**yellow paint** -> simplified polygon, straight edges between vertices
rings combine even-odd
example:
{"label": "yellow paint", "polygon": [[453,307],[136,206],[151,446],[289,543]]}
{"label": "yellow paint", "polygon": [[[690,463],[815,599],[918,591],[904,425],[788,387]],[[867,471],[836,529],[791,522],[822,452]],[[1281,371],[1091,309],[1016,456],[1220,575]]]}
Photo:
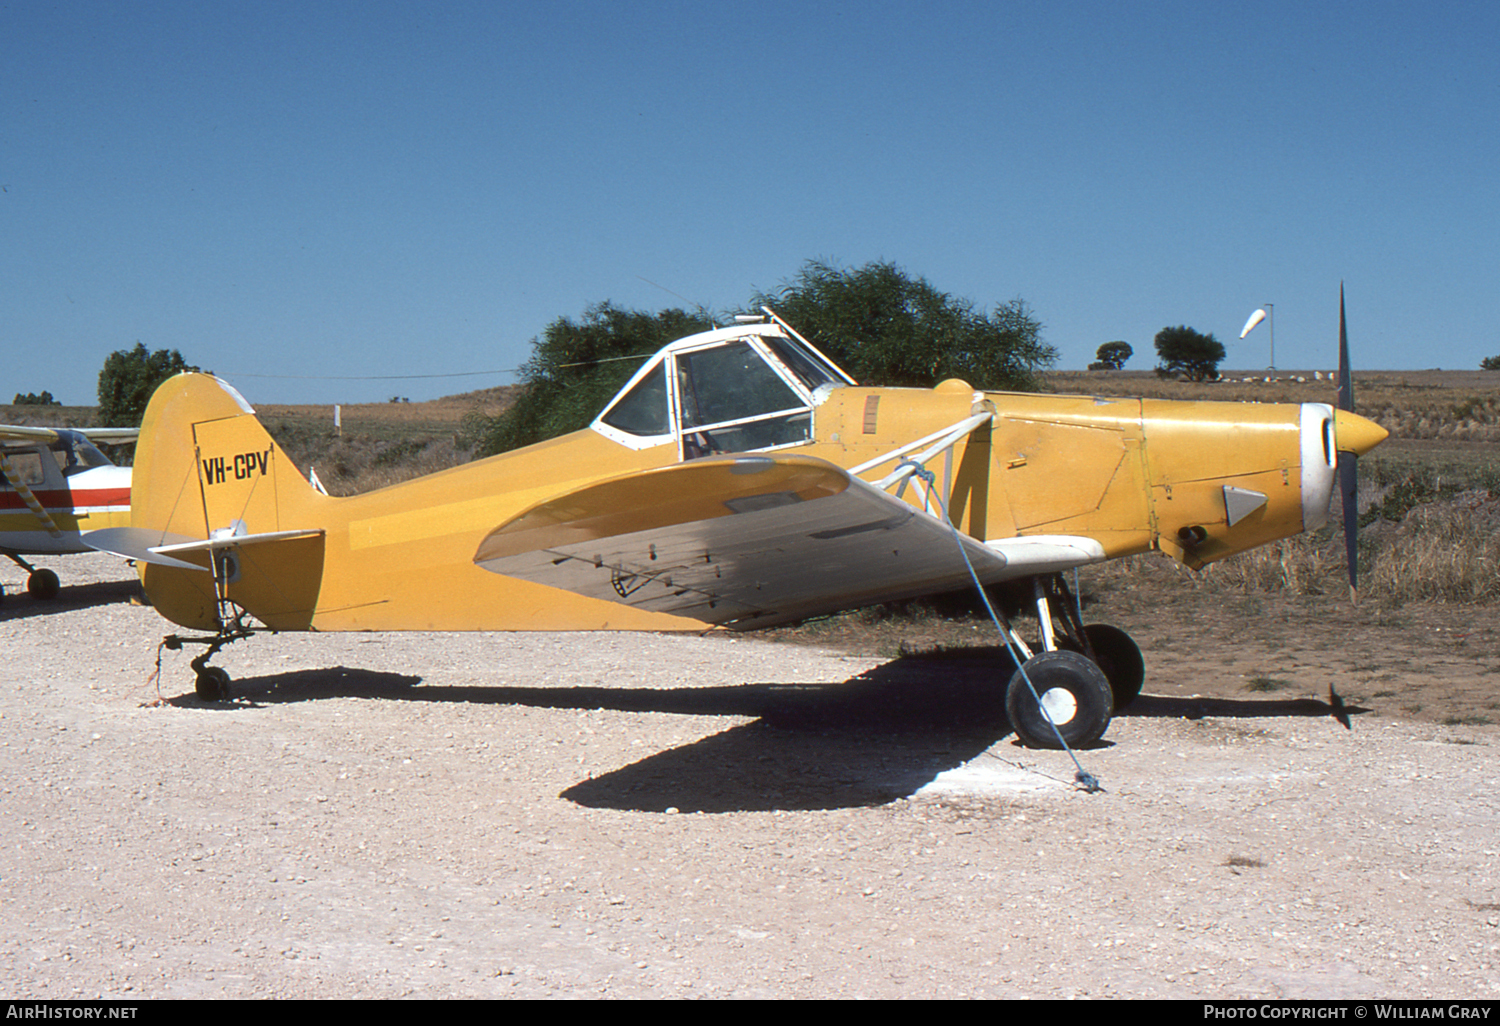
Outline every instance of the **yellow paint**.
{"label": "yellow paint", "polygon": [[[677,464],[676,443],[633,450],[590,429],[364,495],[335,499],[316,493],[235,396],[209,376],[181,374],[159,389],[147,413],[136,468],[133,526],[197,539],[240,523],[249,534],[317,528],[321,537],[238,546],[238,574],[224,597],[282,630],[696,630],[705,625],[494,574],[473,563],[482,542],[496,528],[526,515],[512,533],[543,549],[555,529],[611,536],[635,531],[648,505],[661,506],[650,470]],[[1301,407],[975,392],[963,381],[947,381],[932,390],[842,387],[831,390],[813,410],[813,439],[775,454],[810,457],[849,469],[960,422],[978,410],[994,419],[928,463],[960,529],[983,541],[1029,535],[1076,535],[1096,539],[1110,558],[1159,549],[1195,566],[1303,530]],[[160,612],[186,627],[217,628],[218,606],[210,574],[152,565],[143,578]],[[704,478],[676,500],[702,518],[720,515],[737,482]],[[1342,414],[1336,419],[1339,443],[1370,448],[1385,434],[1364,419]],[[1266,495],[1264,504],[1230,528],[1225,503],[1225,485]],[[867,481],[879,480],[894,468],[888,462],[862,474]],[[904,490],[906,501],[921,504],[921,486]]]}

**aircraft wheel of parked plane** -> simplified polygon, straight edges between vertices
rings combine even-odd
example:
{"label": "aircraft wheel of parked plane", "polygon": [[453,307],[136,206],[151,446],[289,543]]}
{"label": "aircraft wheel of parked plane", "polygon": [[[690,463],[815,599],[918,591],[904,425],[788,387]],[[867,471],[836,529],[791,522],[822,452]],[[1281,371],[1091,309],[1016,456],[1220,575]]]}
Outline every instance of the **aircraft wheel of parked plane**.
{"label": "aircraft wheel of parked plane", "polygon": [[231,676],[221,667],[206,666],[197,670],[195,681],[195,693],[201,699],[207,701],[227,701],[231,696]]}
{"label": "aircraft wheel of parked plane", "polygon": [[1020,740],[1029,747],[1058,749],[1058,733],[1069,746],[1086,745],[1099,739],[1108,727],[1114,704],[1109,681],[1098,665],[1079,653],[1062,649],[1039,653],[1026,661],[1010,679],[1006,696],[1007,717]]}
{"label": "aircraft wheel of parked plane", "polygon": [[[1096,623],[1086,625],[1083,630],[1093,651],[1094,660],[1109,681],[1115,711],[1125,708],[1139,696],[1144,682],[1144,661],[1138,646],[1124,630],[1109,624]],[[1059,642],[1060,646],[1078,652],[1082,648],[1070,638]]]}
{"label": "aircraft wheel of parked plane", "polygon": [[60,591],[60,581],[56,573],[48,569],[37,569],[30,574],[27,584],[27,591],[31,597],[41,600],[50,600],[56,598]]}

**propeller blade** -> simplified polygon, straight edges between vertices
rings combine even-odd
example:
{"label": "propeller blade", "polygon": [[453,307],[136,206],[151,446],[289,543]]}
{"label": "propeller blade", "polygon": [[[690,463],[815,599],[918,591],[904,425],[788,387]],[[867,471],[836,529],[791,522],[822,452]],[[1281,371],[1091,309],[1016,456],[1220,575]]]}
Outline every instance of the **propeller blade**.
{"label": "propeller blade", "polygon": [[1345,313],[1344,288],[1341,281],[1340,292],[1339,356],[1338,383],[1336,405],[1338,409],[1354,412],[1354,397],[1348,347]]}
{"label": "propeller blade", "polygon": [[[1357,604],[1358,504],[1358,450],[1340,446],[1337,460],[1339,473],[1346,560],[1352,602]],[[1338,383],[1336,405],[1339,410],[1354,413],[1354,399],[1351,368],[1349,359],[1343,282],[1340,284],[1339,354]]]}
{"label": "propeller blade", "polygon": [[1351,592],[1351,601],[1357,603],[1357,579],[1358,527],[1359,513],[1357,501],[1357,455],[1351,452],[1340,452],[1338,461],[1339,466],[1341,498],[1343,513],[1343,529],[1346,552],[1346,562]]}

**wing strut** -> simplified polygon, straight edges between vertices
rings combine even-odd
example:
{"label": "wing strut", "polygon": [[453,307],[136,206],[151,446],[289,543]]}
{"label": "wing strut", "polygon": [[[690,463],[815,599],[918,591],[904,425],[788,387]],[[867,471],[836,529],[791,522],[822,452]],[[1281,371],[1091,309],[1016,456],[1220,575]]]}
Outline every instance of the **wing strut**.
{"label": "wing strut", "polygon": [[938,453],[952,445],[981,426],[993,420],[993,414],[987,412],[973,415],[949,427],[933,433],[849,469],[850,476],[856,476],[892,460],[900,459],[926,445],[930,448],[911,459],[910,463],[901,465],[887,477],[876,483],[876,487],[887,489],[911,476],[916,465],[924,464]]}

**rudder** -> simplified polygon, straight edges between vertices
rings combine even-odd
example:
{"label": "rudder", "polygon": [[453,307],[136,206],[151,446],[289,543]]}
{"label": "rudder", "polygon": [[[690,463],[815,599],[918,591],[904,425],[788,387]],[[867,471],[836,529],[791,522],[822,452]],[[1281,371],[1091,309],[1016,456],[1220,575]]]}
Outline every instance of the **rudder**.
{"label": "rudder", "polygon": [[[307,529],[317,524],[315,506],[326,499],[316,492],[256,418],[254,410],[232,386],[209,375],[190,373],[175,376],[157,388],[144,417],[132,489],[132,527],[157,535],[165,542]],[[314,611],[323,565],[323,538],[319,535],[223,549],[213,556],[224,584],[224,596],[277,630],[306,629]],[[209,553],[194,551],[180,557],[205,568],[195,571],[149,564],[142,573],[147,593],[159,612],[180,625],[203,629],[223,628]]]}

